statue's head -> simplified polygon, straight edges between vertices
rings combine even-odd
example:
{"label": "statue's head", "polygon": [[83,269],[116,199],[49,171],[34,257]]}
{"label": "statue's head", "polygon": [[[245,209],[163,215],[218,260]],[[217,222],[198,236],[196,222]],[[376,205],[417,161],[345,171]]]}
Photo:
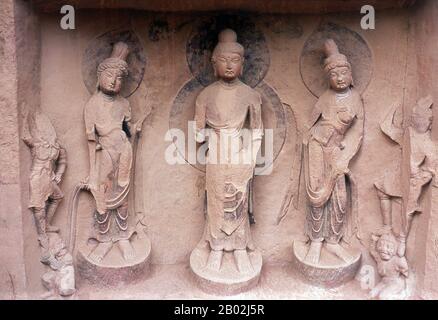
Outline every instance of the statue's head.
{"label": "statue's head", "polygon": [[346,56],[340,53],[336,44],[333,39],[327,39],[324,44],[324,51],[326,55],[326,59],[324,61],[324,69],[328,77],[329,84],[332,89],[336,91],[343,91],[353,85],[353,81],[352,77],[351,66],[346,57]]}
{"label": "statue's head", "polygon": [[98,82],[98,89],[107,94],[112,95],[116,95],[120,93],[123,84],[123,80],[128,74],[128,65],[126,59],[129,53],[129,49],[127,44],[123,42],[119,42],[114,45],[113,50],[111,56],[100,63],[97,70]]}
{"label": "statue's head", "polygon": [[415,128],[418,132],[423,133],[427,132],[427,131],[431,130],[433,118],[433,113],[432,109],[433,101],[432,97],[429,95],[418,100],[416,105],[414,106],[411,118],[411,126]]}
{"label": "statue's head", "polygon": [[237,42],[237,35],[232,29],[225,29],[219,33],[219,41],[214,50],[211,59],[215,73],[215,76],[227,82],[232,81],[241,76],[243,72],[244,52],[243,46]]}
{"label": "statue's head", "polygon": [[387,232],[380,236],[379,240],[378,240],[376,245],[376,249],[379,255],[382,260],[387,261],[391,259],[396,253],[398,245],[398,242],[392,232]]}

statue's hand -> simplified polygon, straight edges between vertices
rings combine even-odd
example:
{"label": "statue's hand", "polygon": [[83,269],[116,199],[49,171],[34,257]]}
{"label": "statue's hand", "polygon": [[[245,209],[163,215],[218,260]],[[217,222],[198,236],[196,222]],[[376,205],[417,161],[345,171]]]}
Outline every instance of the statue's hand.
{"label": "statue's hand", "polygon": [[134,125],[134,131],[137,133],[142,131],[142,126],[143,122],[144,121],[141,120],[137,121]]}
{"label": "statue's hand", "polygon": [[86,190],[90,190],[95,189],[93,184],[89,181],[90,179],[88,175],[87,177],[86,177],[80,181],[81,186]]}
{"label": "statue's hand", "polygon": [[58,184],[60,183],[62,179],[62,175],[58,173],[58,174],[55,175],[52,180],[56,182]]}
{"label": "statue's hand", "polygon": [[337,156],[335,156],[335,159],[337,171],[340,174],[346,174],[350,173],[350,169],[348,168],[349,162],[349,161],[342,158],[343,157],[338,157],[340,154]]}

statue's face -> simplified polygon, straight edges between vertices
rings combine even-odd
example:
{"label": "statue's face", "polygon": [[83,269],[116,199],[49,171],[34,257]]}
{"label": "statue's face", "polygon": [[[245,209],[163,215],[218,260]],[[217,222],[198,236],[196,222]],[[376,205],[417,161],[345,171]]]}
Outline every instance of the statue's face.
{"label": "statue's face", "polygon": [[110,69],[110,68],[105,70],[100,74],[99,81],[99,87],[101,90],[103,92],[110,95],[114,95],[120,93],[120,91],[122,87],[123,78],[123,74],[117,69]]}
{"label": "statue's face", "polygon": [[328,74],[330,87],[334,90],[337,91],[343,91],[352,85],[352,77],[351,70],[347,67],[336,67],[332,69],[331,69]]}
{"label": "statue's face", "polygon": [[213,66],[215,69],[216,76],[221,79],[225,81],[231,81],[237,78],[241,75],[243,68],[243,58],[237,53],[221,53],[214,59]]}
{"label": "statue's face", "polygon": [[396,245],[391,241],[389,241],[384,239],[380,239],[377,244],[377,250],[382,260],[388,261],[389,260],[395,255],[396,251]]}

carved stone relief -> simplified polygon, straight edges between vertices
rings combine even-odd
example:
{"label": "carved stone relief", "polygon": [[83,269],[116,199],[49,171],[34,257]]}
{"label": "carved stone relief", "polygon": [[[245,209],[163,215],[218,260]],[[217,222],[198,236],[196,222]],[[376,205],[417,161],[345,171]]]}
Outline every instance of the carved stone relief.
{"label": "carved stone relief", "polygon": [[[262,265],[261,253],[257,250],[251,236],[249,211],[250,193],[250,183],[253,177],[257,154],[260,148],[263,133],[261,94],[239,80],[243,71],[244,55],[244,48],[237,40],[236,33],[229,28],[219,32],[219,41],[212,54],[212,63],[218,80],[201,91],[196,100],[195,120],[196,124],[196,138],[198,142],[208,141],[209,146],[206,169],[206,222],[203,238],[191,254],[190,263],[191,267],[203,289],[214,293],[231,294],[246,290],[257,284]],[[248,121],[250,140],[245,142],[241,140],[246,121]]]}
{"label": "carved stone relief", "polygon": [[60,229],[52,223],[59,204],[64,197],[60,184],[67,166],[67,156],[66,151],[58,140],[55,130],[49,118],[38,109],[36,112],[28,115],[23,140],[30,150],[32,158],[32,164],[29,181],[30,191],[29,207],[33,212],[41,254],[40,261],[48,267],[46,272],[42,276],[43,283],[48,291],[43,297],[48,298],[55,298],[59,295],[64,296],[69,296],[75,293],[75,275],[72,256],[59,234]]}
{"label": "carved stone relief", "polygon": [[[408,127],[404,129],[398,124],[393,121],[397,106],[390,111],[381,124],[382,131],[396,143],[401,146],[403,155],[401,165],[385,171],[380,180],[376,181],[375,185],[380,203],[383,225],[378,231],[373,234],[370,252],[377,264],[378,272],[381,278],[379,282],[370,292],[370,297],[380,299],[400,299],[409,297],[406,281],[409,275],[409,268],[406,253],[406,245],[414,216],[423,212],[420,199],[425,187],[434,179],[433,186],[437,187],[435,179],[438,161],[438,145],[431,139],[432,117],[432,108],[433,102],[431,96],[427,96],[419,99],[412,112]],[[398,234],[393,225],[393,216],[392,205],[395,200],[402,203],[401,222]]]}
{"label": "carved stone relief", "polygon": [[[78,268],[81,276],[93,283],[102,284],[114,284],[133,281],[147,273],[149,266],[150,242],[143,229],[141,219],[133,209],[135,156],[138,139],[145,117],[133,122],[129,101],[121,95],[124,82],[129,73],[129,63],[130,48],[127,43],[119,41],[114,44],[111,55],[99,63],[97,67],[97,89],[87,103],[84,110],[85,127],[89,150],[89,174],[82,182],[78,184],[77,189],[89,190],[94,198],[96,209],[93,214],[94,225],[87,244],[79,248],[78,257]],[[78,191],[73,195],[71,210],[76,211]]]}
{"label": "carved stone relief", "polygon": [[350,162],[359,150],[363,139],[364,117],[363,103],[360,94],[353,85],[352,68],[350,63],[345,55],[339,52],[337,45],[333,39],[325,39],[323,51],[325,52],[324,69],[330,87],[319,98],[313,110],[310,121],[310,128],[304,136],[302,165],[304,170],[305,186],[308,202],[308,211],[306,219],[306,235],[309,240],[308,245],[299,241],[294,241],[294,264],[307,280],[319,285],[328,286],[334,286],[339,285],[353,278],[359,266],[361,256],[358,250],[349,244],[354,235],[357,222],[357,213],[355,205],[357,200],[356,183],[354,176],[349,167]]}

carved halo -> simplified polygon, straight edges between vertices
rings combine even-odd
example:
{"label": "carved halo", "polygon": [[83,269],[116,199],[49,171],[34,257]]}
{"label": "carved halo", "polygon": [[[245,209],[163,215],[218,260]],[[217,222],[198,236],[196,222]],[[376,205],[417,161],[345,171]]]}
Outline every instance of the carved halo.
{"label": "carved halo", "polygon": [[146,64],[146,58],[144,50],[139,39],[132,30],[114,30],[105,33],[92,40],[88,45],[84,53],[82,61],[82,73],[84,83],[90,93],[94,93],[96,89],[97,77],[96,71],[97,71],[98,64],[111,55],[113,45],[119,41],[122,41],[128,44],[130,53],[128,56],[127,61],[129,68],[129,74],[124,82],[121,93],[123,97],[128,97],[136,91],[142,81]]}
{"label": "carved halo", "polygon": [[373,66],[372,53],[369,47],[363,38],[356,32],[333,23],[324,23],[317,28],[309,37],[306,41],[302,50],[300,58],[300,71],[303,82],[309,91],[318,98],[328,87],[328,82],[323,67],[325,57],[323,50],[325,40],[330,38],[334,40],[339,48],[339,52],[346,56],[352,67],[352,71],[354,86],[358,89],[360,93],[363,93],[371,80]]}
{"label": "carved halo", "polygon": [[186,48],[187,63],[193,76],[205,87],[215,81],[214,73],[211,61],[211,56],[214,48],[218,42],[218,33],[224,29],[231,28],[237,33],[237,41],[245,48],[245,60],[242,81],[253,88],[257,86],[264,78],[269,68],[270,62],[269,50],[264,35],[249,18],[239,15],[218,15],[202,20],[195,25],[187,43]]}

